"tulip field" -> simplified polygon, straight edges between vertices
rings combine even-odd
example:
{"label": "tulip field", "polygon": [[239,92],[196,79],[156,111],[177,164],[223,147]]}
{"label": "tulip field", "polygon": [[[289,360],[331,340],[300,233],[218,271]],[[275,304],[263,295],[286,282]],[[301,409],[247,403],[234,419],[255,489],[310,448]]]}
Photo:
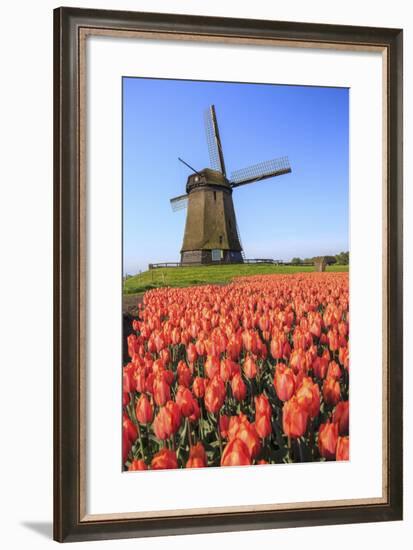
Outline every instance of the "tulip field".
{"label": "tulip field", "polygon": [[127,338],[129,361],[123,365],[123,403],[122,458],[124,471],[291,463],[349,459],[349,296],[348,273],[331,272],[313,273],[260,275],[236,278],[227,285],[208,285],[179,288],[164,287],[147,291],[138,307],[138,317],[131,322],[133,331]]}

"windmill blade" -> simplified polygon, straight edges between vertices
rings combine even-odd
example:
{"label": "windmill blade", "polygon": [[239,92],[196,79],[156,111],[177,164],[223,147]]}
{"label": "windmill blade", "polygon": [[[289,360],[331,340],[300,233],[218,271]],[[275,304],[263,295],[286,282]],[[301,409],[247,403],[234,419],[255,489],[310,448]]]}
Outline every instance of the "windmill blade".
{"label": "windmill blade", "polygon": [[210,167],[220,172],[225,176],[226,176],[225,166],[221,141],[220,138],[216,114],[214,105],[211,105],[205,112],[204,116],[205,120],[205,124],[206,136],[210,160]]}
{"label": "windmill blade", "polygon": [[170,200],[171,206],[173,211],[176,211],[181,210],[187,207],[188,199],[188,195],[186,194],[184,195],[178,196],[171,199]]}
{"label": "windmill blade", "polygon": [[243,169],[238,170],[232,173],[230,183],[232,187],[236,187],[269,178],[289,173],[292,171],[289,162],[288,157],[284,156],[279,158],[259,163]]}

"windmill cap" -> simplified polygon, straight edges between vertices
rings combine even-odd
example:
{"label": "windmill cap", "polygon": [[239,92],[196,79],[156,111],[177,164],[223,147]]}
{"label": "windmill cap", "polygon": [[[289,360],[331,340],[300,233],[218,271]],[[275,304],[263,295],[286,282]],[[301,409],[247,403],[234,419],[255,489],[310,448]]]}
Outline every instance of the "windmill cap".
{"label": "windmill cap", "polygon": [[205,168],[197,173],[192,174],[188,177],[186,189],[188,193],[197,188],[207,186],[212,186],[223,187],[230,190],[231,187],[228,181],[222,173],[218,171],[209,168]]}

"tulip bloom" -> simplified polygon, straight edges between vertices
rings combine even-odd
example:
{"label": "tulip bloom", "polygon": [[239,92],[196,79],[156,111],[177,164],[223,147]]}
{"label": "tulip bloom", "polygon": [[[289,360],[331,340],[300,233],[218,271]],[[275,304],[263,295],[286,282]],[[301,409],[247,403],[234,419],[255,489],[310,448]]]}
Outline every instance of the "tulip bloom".
{"label": "tulip bloom", "polygon": [[327,378],[333,378],[337,379],[337,380],[341,378],[341,370],[339,366],[335,361],[331,361],[328,367],[327,374]]}
{"label": "tulip bloom", "polygon": [[214,376],[220,373],[220,362],[218,357],[216,356],[208,356],[204,366],[206,375],[210,379],[214,378]]}
{"label": "tulip bloom", "polygon": [[284,403],[282,414],[283,420],[283,431],[288,437],[297,438],[303,436],[307,430],[308,418],[308,413],[306,409],[298,403],[299,402],[294,395],[290,400]]}
{"label": "tulip bloom", "polygon": [[132,461],[128,467],[128,471],[133,471],[146,470],[148,469],[144,461],[142,460],[134,459]]}
{"label": "tulip bloom", "polygon": [[197,360],[198,356],[197,350],[195,344],[191,343],[189,343],[186,349],[186,352],[187,358],[190,363],[194,363]]}
{"label": "tulip bloom", "polygon": [[255,397],[255,404],[256,414],[263,415],[270,417],[271,417],[272,413],[271,405],[270,404],[268,399],[265,394],[261,394]]}
{"label": "tulip bloom", "polygon": [[135,410],[136,417],[141,424],[147,424],[152,422],[153,416],[153,409],[146,395],[147,394],[142,394],[139,399],[136,405]]}
{"label": "tulip bloom", "polygon": [[201,442],[198,442],[197,444],[191,447],[188,460],[186,464],[186,468],[199,468],[207,466],[207,459],[206,455],[205,450]]}
{"label": "tulip bloom", "polygon": [[349,431],[349,401],[340,401],[336,406],[333,415],[333,422],[338,423],[339,430],[339,434],[343,436],[348,435]]}
{"label": "tulip bloom", "polygon": [[295,382],[293,373],[291,369],[282,364],[278,364],[276,368],[274,379],[274,384],[275,388],[278,398],[282,401],[288,401],[292,396],[294,392],[295,386]]}
{"label": "tulip bloom", "polygon": [[152,427],[157,438],[163,440],[167,439],[175,432],[174,427],[174,419],[171,411],[165,407],[161,407],[158,413],[153,422]]}
{"label": "tulip bloom", "polygon": [[194,411],[194,403],[195,401],[193,395],[189,389],[183,386],[179,386],[175,399],[180,408],[181,412],[183,416],[188,417],[192,415]]}
{"label": "tulip bloom", "polygon": [[137,429],[135,425],[127,415],[125,414],[123,417],[123,430],[125,433],[127,438],[130,442],[131,444],[134,443],[138,436]]}
{"label": "tulip bloom", "polygon": [[249,465],[251,464],[251,460],[248,449],[246,445],[241,439],[235,438],[230,441],[226,446],[223,452],[221,460],[221,466],[238,466]]}
{"label": "tulip bloom", "polygon": [[153,392],[155,403],[159,406],[163,406],[171,398],[170,391],[170,387],[161,373],[155,378],[153,385]]}
{"label": "tulip bloom", "polygon": [[196,377],[193,382],[193,387],[192,387],[194,395],[198,398],[202,398],[204,396],[205,392],[205,379],[200,377]]}
{"label": "tulip bloom", "polygon": [[335,405],[339,402],[340,398],[340,385],[338,381],[334,378],[328,378],[324,380],[323,387],[323,393],[324,401],[329,405]]}
{"label": "tulip bloom", "polygon": [[349,438],[350,437],[347,436],[343,437],[338,437],[336,452],[336,460],[339,461],[348,461],[349,459]]}
{"label": "tulip bloom", "polygon": [[320,393],[318,384],[314,383],[310,377],[304,377],[300,386],[296,393],[297,400],[300,405],[305,409],[306,409],[311,419],[319,415],[320,407]]}
{"label": "tulip bloom", "polygon": [[225,387],[224,383],[219,375],[216,375],[208,384],[205,393],[204,400],[206,409],[211,413],[217,414],[221,408],[224,402],[225,394]]}
{"label": "tulip bloom", "polygon": [[328,422],[321,425],[319,429],[318,436],[318,446],[320,451],[320,455],[328,460],[335,460],[336,456],[336,450],[338,439],[338,425],[334,423]]}
{"label": "tulip bloom", "polygon": [[264,438],[269,436],[271,434],[272,430],[271,421],[269,416],[264,414],[256,414],[255,421],[255,428],[260,438]]}
{"label": "tulip bloom", "polygon": [[247,389],[245,384],[242,378],[241,374],[237,373],[239,374],[235,374],[231,382],[231,389],[234,396],[237,401],[243,401],[245,398],[247,393]]}
{"label": "tulip bloom", "polygon": [[243,369],[245,376],[249,379],[254,379],[257,373],[257,366],[255,362],[252,358],[251,356],[248,356],[243,365]]}
{"label": "tulip bloom", "polygon": [[231,418],[229,423],[228,432],[228,436],[229,440],[237,438],[242,440],[246,445],[248,449],[250,457],[253,458],[260,452],[260,440],[256,429],[248,420],[244,413]]}
{"label": "tulip bloom", "polygon": [[153,458],[151,464],[152,469],[156,470],[161,469],[174,469],[178,468],[176,454],[174,451],[164,448],[163,447]]}

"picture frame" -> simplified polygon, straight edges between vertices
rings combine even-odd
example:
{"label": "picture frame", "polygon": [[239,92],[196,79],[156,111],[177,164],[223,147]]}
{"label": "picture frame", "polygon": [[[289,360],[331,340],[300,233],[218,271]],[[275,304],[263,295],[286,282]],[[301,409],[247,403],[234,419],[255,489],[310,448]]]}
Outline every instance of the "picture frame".
{"label": "picture frame", "polygon": [[[352,523],[401,520],[403,500],[402,406],[402,283],[403,252],[402,229],[403,188],[402,171],[402,30],[290,22],[68,8],[57,8],[54,13],[54,539],[61,542],[147,536],[155,536]],[[90,251],[85,237],[88,225],[86,202],[87,198],[87,117],[85,97],[85,39],[91,35],[131,37],[141,36],[196,41],[211,41],[215,44],[253,44],[258,47],[275,44],[288,48],[303,48],[340,51],[379,51],[383,62],[383,228],[383,303],[385,315],[383,321],[383,493],[381,498],[338,502],[291,503],[285,506],[252,506],[200,512],[154,514],[149,511],[138,516],[119,510],[117,514],[89,515],[87,508],[88,467],[86,463],[87,429],[87,353],[86,308],[87,301],[86,268]]]}

